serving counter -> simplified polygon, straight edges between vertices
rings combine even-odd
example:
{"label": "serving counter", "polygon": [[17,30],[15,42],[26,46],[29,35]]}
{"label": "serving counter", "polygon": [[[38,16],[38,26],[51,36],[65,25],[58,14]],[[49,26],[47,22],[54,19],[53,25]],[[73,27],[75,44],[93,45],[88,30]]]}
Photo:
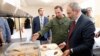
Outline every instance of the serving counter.
{"label": "serving counter", "polygon": [[61,50],[60,49],[57,44],[53,43],[49,44],[43,44],[41,45],[39,41],[35,42],[18,42],[14,43],[6,44],[2,47],[0,49],[3,49],[1,50],[0,50],[1,56],[61,56],[63,54]]}

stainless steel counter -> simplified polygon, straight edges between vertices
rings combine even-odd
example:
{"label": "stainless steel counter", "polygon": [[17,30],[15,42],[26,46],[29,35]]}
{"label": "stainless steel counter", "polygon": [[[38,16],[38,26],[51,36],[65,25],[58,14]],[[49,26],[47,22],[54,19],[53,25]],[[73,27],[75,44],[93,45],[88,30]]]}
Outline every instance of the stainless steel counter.
{"label": "stainless steel counter", "polygon": [[3,55],[5,51],[10,45],[11,44],[5,44],[1,47],[0,48],[0,56],[5,56]]}

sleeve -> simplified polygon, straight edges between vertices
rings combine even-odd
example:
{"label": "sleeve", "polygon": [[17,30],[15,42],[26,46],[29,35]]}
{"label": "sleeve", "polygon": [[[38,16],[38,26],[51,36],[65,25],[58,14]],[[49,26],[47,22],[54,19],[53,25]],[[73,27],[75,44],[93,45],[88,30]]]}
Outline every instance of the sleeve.
{"label": "sleeve", "polygon": [[50,20],[44,28],[40,31],[38,32],[42,37],[46,32],[50,31],[51,27],[52,29],[52,20]]}
{"label": "sleeve", "polygon": [[[51,28],[48,32],[48,37],[52,37],[52,33]],[[47,19],[47,24],[49,21],[47,17]]]}
{"label": "sleeve", "polygon": [[81,32],[83,40],[83,42],[85,42],[80,45],[74,48],[73,49],[73,53],[79,53],[86,50],[91,50],[93,47],[94,43],[94,39],[95,33],[94,35],[95,28],[94,24],[91,22],[87,22],[89,23],[85,24],[84,28],[82,28],[82,34]]}
{"label": "sleeve", "polygon": [[32,25],[32,34],[34,34],[34,19],[36,18],[33,18]]}
{"label": "sleeve", "polygon": [[11,42],[11,34],[8,23],[7,24],[7,20],[5,20],[4,24],[5,22],[5,26],[6,36],[6,42],[9,42],[7,43]]}

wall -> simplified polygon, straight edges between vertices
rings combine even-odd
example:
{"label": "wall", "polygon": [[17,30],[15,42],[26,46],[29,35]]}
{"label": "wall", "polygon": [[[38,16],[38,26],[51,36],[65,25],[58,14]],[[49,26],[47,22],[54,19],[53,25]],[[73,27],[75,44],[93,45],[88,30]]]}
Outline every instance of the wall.
{"label": "wall", "polygon": [[100,5],[99,7],[100,3],[100,0],[88,0],[82,3],[81,4],[82,7],[85,8],[90,6],[91,8],[92,6],[93,12],[93,16],[95,20],[95,24],[96,28],[100,28]]}
{"label": "wall", "polygon": [[[80,4],[82,7],[83,8],[89,7],[89,6],[93,8],[93,17],[95,18],[96,22],[95,23],[96,27],[99,27],[100,29],[100,21],[99,23],[100,19],[99,20],[100,16],[100,5],[99,7],[100,3],[99,4],[100,0],[83,0],[85,1],[81,1]],[[54,11],[54,7],[50,7],[36,6],[32,7],[28,6],[30,7],[24,7],[20,8],[22,9],[32,15],[33,15],[33,17],[37,16],[38,14],[37,10],[39,10],[37,9],[42,7],[43,9],[44,7],[45,13],[46,16],[50,15],[50,16],[54,14],[55,14]],[[66,15],[66,6],[64,4],[63,9],[64,7],[64,12]],[[56,5],[55,4],[55,6],[56,6]]]}
{"label": "wall", "polygon": [[26,7],[28,8],[24,7],[23,6],[24,11],[25,11],[32,15],[33,17],[38,15],[38,9],[40,8],[44,8],[45,12],[45,16],[52,15],[54,14],[54,8],[52,7],[45,7],[41,6],[43,7],[39,6],[34,6],[36,7]]}
{"label": "wall", "polygon": [[[78,2],[81,5],[81,8],[87,8],[87,7],[92,7],[93,10],[93,12],[92,12],[93,14],[92,14],[95,20],[95,26],[96,26],[96,28],[100,28],[100,6],[99,6],[100,5],[100,0],[81,0],[81,1],[79,0]],[[63,7],[66,14],[66,4]],[[80,1],[80,2],[79,2]]]}
{"label": "wall", "polygon": [[[24,23],[26,18],[20,18],[20,28],[23,28],[24,30]],[[15,18],[15,20],[16,30],[19,30],[19,18]],[[30,26],[32,23],[32,19],[30,18],[29,17],[30,21]]]}
{"label": "wall", "polygon": [[[19,30],[19,18],[15,18],[16,30]],[[24,25],[23,26],[25,19],[26,18],[20,18],[20,26],[23,27]]]}

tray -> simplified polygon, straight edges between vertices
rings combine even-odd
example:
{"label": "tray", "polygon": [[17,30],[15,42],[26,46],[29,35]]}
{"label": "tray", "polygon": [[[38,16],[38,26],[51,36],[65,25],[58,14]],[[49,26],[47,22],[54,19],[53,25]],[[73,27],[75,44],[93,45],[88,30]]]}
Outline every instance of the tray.
{"label": "tray", "polygon": [[4,54],[6,56],[40,56],[39,50],[41,49],[39,49],[40,43],[39,41],[34,41],[36,42],[22,42],[12,43],[7,49]]}
{"label": "tray", "polygon": [[62,56],[63,52],[61,50],[58,46],[57,44],[53,43],[51,44],[45,44],[40,46],[40,50],[41,56]]}

